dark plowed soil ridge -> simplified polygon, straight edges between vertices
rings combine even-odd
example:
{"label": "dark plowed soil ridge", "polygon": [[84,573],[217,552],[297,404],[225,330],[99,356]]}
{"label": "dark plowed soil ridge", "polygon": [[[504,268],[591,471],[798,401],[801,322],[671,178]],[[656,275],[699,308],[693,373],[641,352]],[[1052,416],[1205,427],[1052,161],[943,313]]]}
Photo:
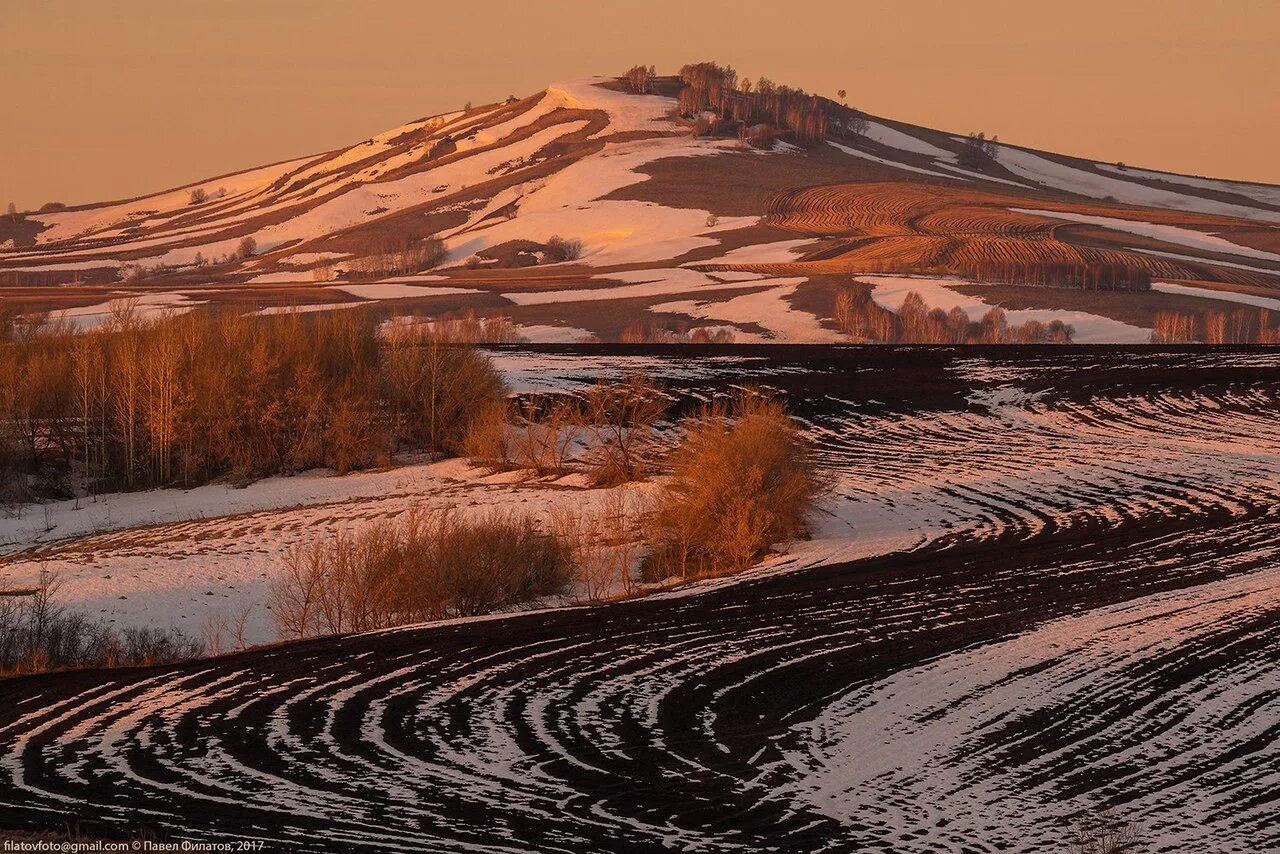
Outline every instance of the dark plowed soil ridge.
{"label": "dark plowed soil ridge", "polygon": [[[589,377],[596,360],[624,356],[654,366],[689,400],[749,380],[781,389],[818,442],[826,465],[866,489],[901,486],[903,513],[925,489],[944,523],[909,551],[789,572],[757,573],[738,582],[611,605],[313,641],[172,668],[27,677],[0,684],[0,827],[57,827],[68,817],[91,818],[104,834],[149,826],[172,838],[261,838],[278,851],[1061,851],[1074,814],[1108,804],[1140,826],[1157,851],[1261,851],[1279,848],[1280,597],[1274,571],[1280,552],[1280,427],[1280,353],[1196,348],[740,348],[690,356],[685,349],[508,348],[500,355]],[[1017,463],[1035,455],[1064,463],[1057,477],[1031,487],[1015,477]],[[935,756],[924,743],[940,726],[949,736]]]}

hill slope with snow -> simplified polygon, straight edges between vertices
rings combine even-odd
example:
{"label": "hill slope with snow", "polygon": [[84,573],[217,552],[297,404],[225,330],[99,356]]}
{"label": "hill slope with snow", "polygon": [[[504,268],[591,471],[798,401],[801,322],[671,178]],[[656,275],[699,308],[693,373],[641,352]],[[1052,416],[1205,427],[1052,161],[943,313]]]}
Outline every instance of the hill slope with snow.
{"label": "hill slope with snow", "polygon": [[[1156,312],[1260,311],[1280,287],[1280,187],[1196,178],[1077,159],[1001,144],[977,167],[966,158],[964,137],[871,117],[860,130],[803,147],[781,141],[762,151],[732,136],[696,137],[673,97],[627,94],[617,80],[601,78],[554,85],[530,97],[414,121],[344,149],[194,183],[134,200],[25,213],[0,225],[0,299],[21,311],[55,311],[86,325],[105,318],[113,299],[141,296],[140,310],[179,310],[226,303],[257,309],[297,306],[315,309],[374,302],[428,317],[465,310],[507,315],[533,341],[656,335],[699,327],[729,332],[738,341],[849,341],[834,323],[836,294],[852,280],[874,274],[922,275],[941,309],[995,306],[1072,323],[1078,341],[1146,341]],[[1140,293],[1024,286],[1048,266],[1140,270],[1158,285]],[[891,308],[899,282],[868,281],[878,304]],[[443,242],[444,258],[423,263],[417,248],[432,236]],[[555,237],[581,250],[557,253]]]}

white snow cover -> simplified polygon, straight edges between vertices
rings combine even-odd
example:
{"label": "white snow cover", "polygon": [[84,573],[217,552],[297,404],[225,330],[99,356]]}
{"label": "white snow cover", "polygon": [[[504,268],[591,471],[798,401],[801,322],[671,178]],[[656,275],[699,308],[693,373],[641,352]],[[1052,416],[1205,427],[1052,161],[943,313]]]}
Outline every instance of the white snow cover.
{"label": "white snow cover", "polygon": [[1019,182],[991,176],[959,166],[957,155],[912,136],[872,121],[866,136],[887,146],[906,152],[932,157],[938,167],[948,172],[940,172],[891,160],[828,140],[828,144],[845,153],[895,168],[949,180],[963,180],[959,177],[1018,186],[1024,186]]}
{"label": "white snow cover", "polygon": [[656,159],[673,156],[711,156],[737,147],[735,142],[669,138],[608,144],[599,152],[575,162],[547,178],[527,184],[502,201],[503,205],[519,197],[516,217],[451,235],[446,241],[451,260],[455,262],[509,240],[522,239],[545,242],[554,235],[582,240],[584,253],[575,263],[599,266],[670,260],[696,248],[716,245],[716,240],[706,235],[756,224],[757,217],[723,217],[714,226],[707,226],[709,211],[670,208],[650,202],[599,200],[614,190],[649,179],[635,169]]}
{"label": "white snow cover", "polygon": [[784,240],[744,246],[731,250],[719,257],[688,263],[696,265],[707,265],[718,264],[733,265],[785,263],[794,261],[804,253],[805,248],[816,243],[810,238]]}
{"label": "white snow cover", "polygon": [[998,149],[998,163],[1010,171],[1041,185],[1099,199],[1110,196],[1122,203],[1271,221],[1280,221],[1280,214],[1256,208],[1231,204],[1155,188],[1073,167],[1018,148],[1002,145]]}
{"label": "white snow cover", "polygon": [[533,305],[566,302],[610,300],[684,293],[694,291],[711,291],[742,288],[758,282],[722,282],[715,279],[716,274],[708,274],[685,268],[669,268],[626,271],[609,274],[600,278],[635,283],[605,287],[504,293],[503,297],[518,305]]}
{"label": "white snow cover", "polygon": [[869,120],[863,136],[888,147],[903,151],[927,156],[938,160],[951,161],[956,157],[953,153],[913,136],[873,120]]}
{"label": "white snow cover", "polygon": [[490,474],[459,459],[335,477],[323,472],[265,479],[241,489],[221,484],[100,496],[97,500],[63,501],[48,505],[52,530],[47,532],[44,512],[0,520],[0,554],[55,540],[78,536],[71,551],[61,552],[56,545],[3,566],[0,586],[31,587],[45,568],[58,574],[60,600],[91,616],[124,625],[175,626],[199,639],[208,618],[233,619],[245,606],[251,609],[248,638],[252,644],[275,640],[275,630],[265,607],[270,583],[278,571],[284,550],[321,534],[362,527],[419,508],[457,507],[468,513],[497,507],[548,519],[553,507],[590,505],[605,498],[605,491],[582,489],[581,477],[571,476],[547,482],[522,483],[525,472]]}
{"label": "white snow cover", "polygon": [[1228,254],[1263,260],[1280,262],[1280,255],[1240,245],[1212,234],[1170,225],[1070,212],[1013,208],[1012,210],[1034,215],[1100,226],[1208,252]]}
{"label": "white snow cover", "polygon": [[[164,212],[186,209],[197,210],[190,203],[191,190],[202,187],[210,197],[221,188],[226,189],[229,197],[249,195],[270,185],[273,181],[310,161],[310,156],[295,160],[210,180],[203,184],[144,197],[133,201],[86,210],[39,213],[31,214],[29,218],[50,226],[36,236],[37,243],[46,243],[71,238],[86,231],[140,219],[150,212]],[[225,201],[210,199],[206,204]]]}
{"label": "white snow cover", "polygon": [[905,170],[947,180],[958,181],[963,180],[960,176],[944,173],[894,161],[828,140],[828,144],[846,154],[871,161],[898,169]]}
{"label": "white snow cover", "polygon": [[116,308],[132,307],[135,316],[145,317],[149,315],[168,313],[178,314],[187,312],[197,306],[205,304],[206,300],[194,299],[186,292],[166,292],[137,294],[123,293],[118,297],[93,305],[59,310],[51,313],[51,319],[68,321],[83,329],[91,329],[107,322]]}
{"label": "white snow cover", "polygon": [[814,315],[791,307],[786,301],[804,279],[767,279],[755,284],[775,286],[769,289],[730,298],[722,302],[703,300],[689,300],[666,303],[650,307],[650,311],[680,313],[694,317],[726,321],[733,324],[755,324],[767,330],[765,335],[735,330],[735,343],[848,343],[847,336],[822,326]]}
{"label": "white snow cover", "polygon": [[[965,295],[951,289],[951,285],[978,284],[961,279],[899,276],[859,276],[858,280],[874,284],[872,296],[876,303],[892,311],[898,311],[909,292],[917,292],[931,308],[941,308],[947,311],[957,306],[964,310],[971,320],[978,320],[994,305],[977,296]],[[1050,309],[1028,309],[1024,310],[1006,310],[1007,321],[1012,325],[1020,324],[1032,319],[1047,323],[1057,319],[1069,324],[1076,330],[1072,340],[1078,343],[1146,343],[1150,341],[1151,330],[1123,323],[1119,321],[1085,312]]]}
{"label": "white snow cover", "polygon": [[1151,289],[1160,292],[1219,300],[1280,311],[1280,298],[1273,298],[1251,294],[1164,282],[1152,282]]}
{"label": "white snow cover", "polygon": [[649,95],[640,96],[604,88],[597,84],[610,82],[614,79],[604,76],[553,84],[547,89],[548,95],[557,99],[563,106],[573,109],[602,110],[609,114],[609,127],[596,134],[592,138],[630,132],[677,132],[679,128],[671,117],[677,105],[674,98]]}
{"label": "white snow cover", "polygon": [[[1179,184],[1200,189],[1239,195],[1269,205],[1280,206],[1280,187],[1263,184],[1206,178],[1128,167],[1121,169],[1112,164],[1098,164],[1098,169],[1121,176],[1127,176]],[[1280,220],[1280,211],[1275,216]]]}
{"label": "white snow cover", "polygon": [[[478,289],[444,286],[418,286],[391,281],[364,284],[345,284],[332,286],[328,289],[341,291],[366,300],[384,300],[475,293],[480,293]],[[429,277],[438,279],[442,277]]]}
{"label": "white snow cover", "polygon": [[572,344],[591,337],[592,333],[588,330],[576,327],[539,324],[516,324],[515,329],[518,336],[526,342],[542,344]]}

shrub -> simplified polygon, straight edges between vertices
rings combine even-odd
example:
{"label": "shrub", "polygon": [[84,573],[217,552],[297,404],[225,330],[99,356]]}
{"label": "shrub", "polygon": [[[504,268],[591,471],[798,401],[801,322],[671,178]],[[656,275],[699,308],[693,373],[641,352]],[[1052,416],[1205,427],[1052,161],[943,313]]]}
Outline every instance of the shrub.
{"label": "shrub", "polygon": [[1138,829],[1133,823],[1123,820],[1105,810],[1101,812],[1083,815],[1078,821],[1068,841],[1068,850],[1073,854],[1136,854],[1146,843]]}
{"label": "shrub", "polygon": [[972,323],[963,309],[955,307],[948,311],[928,306],[917,292],[909,292],[896,314],[874,303],[870,286],[864,283],[855,283],[836,296],[835,319],[838,326],[855,339],[863,341],[908,344],[938,344],[1071,343],[1074,330],[1070,325],[1056,320],[1046,324],[1034,320],[1018,325],[1010,325],[1003,309],[997,306],[990,308],[980,321]]}
{"label": "shrub", "polygon": [[251,236],[245,236],[240,241],[237,247],[236,256],[240,261],[251,257],[257,252],[257,241]]}
{"label": "shrub", "polygon": [[570,455],[582,434],[581,413],[574,400],[560,398],[546,403],[530,398],[522,405],[514,427],[505,435],[503,458],[518,467],[531,469],[539,474],[560,473],[567,470]]}
{"label": "shrub", "polygon": [[636,534],[636,522],[643,514],[623,489],[607,492],[602,505],[597,510],[577,511],[560,507],[552,513],[552,529],[558,538],[571,549],[574,582],[581,597],[588,602],[600,601],[617,594],[630,595],[635,589],[634,566],[639,549]]}
{"label": "shrub", "polygon": [[404,235],[375,237],[362,240],[355,250],[355,256],[348,263],[348,270],[353,278],[380,278],[392,275],[406,275],[432,269],[445,259],[447,252],[444,242],[434,236],[419,239]]}
{"label": "shrub", "polygon": [[189,204],[192,205],[198,205],[203,203],[206,201],[207,197],[206,191],[202,188],[197,188],[190,191]]}
{"label": "shrub", "polygon": [[363,631],[454,616],[473,616],[561,590],[569,580],[571,553],[569,545],[553,534],[542,532],[531,517],[494,512],[468,520],[451,511],[414,512],[395,523],[383,521],[359,533],[345,533],[299,546],[285,555],[283,572],[271,586],[270,607],[281,638],[301,638],[324,634]]}
{"label": "shrub", "polygon": [[646,469],[646,455],[653,450],[654,426],[668,411],[670,402],[663,389],[639,373],[616,383],[600,381],[587,392],[582,404],[579,417],[591,441],[592,480],[597,485],[616,485],[642,477]]}
{"label": "shrub", "polygon": [[107,624],[70,611],[56,601],[57,577],[42,571],[38,587],[19,597],[9,590],[0,598],[0,674],[31,673],[67,669],[164,664],[195,658],[203,652],[201,644],[175,629],[163,630],[135,626],[118,631]]}
{"label": "shrub", "polygon": [[650,577],[658,579],[675,575],[685,577],[741,571],[775,545],[807,535],[807,517],[816,506],[822,482],[809,445],[780,402],[757,392],[744,391],[730,403],[711,403],[683,423],[685,434],[673,457],[673,475],[657,500],[650,524],[650,550],[646,569]]}
{"label": "shrub", "polygon": [[509,419],[509,406],[505,400],[496,400],[483,407],[469,423],[462,441],[461,450],[464,455],[476,462],[492,466],[505,466],[510,460],[506,436]]}
{"label": "shrub", "polygon": [[567,239],[555,234],[546,241],[546,250],[548,258],[555,262],[562,262],[579,259],[583,250],[582,241],[575,239]]}

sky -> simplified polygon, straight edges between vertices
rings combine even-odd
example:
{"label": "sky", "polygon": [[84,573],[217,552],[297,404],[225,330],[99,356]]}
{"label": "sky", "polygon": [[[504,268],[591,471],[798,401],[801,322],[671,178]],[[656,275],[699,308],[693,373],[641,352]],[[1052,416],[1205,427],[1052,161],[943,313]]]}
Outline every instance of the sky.
{"label": "sky", "polygon": [[12,200],[23,210],[54,200],[72,204],[135,196],[230,172],[344,146],[422,116],[540,90],[554,81],[620,72],[640,62],[672,74],[682,63],[708,60],[830,96],[847,89],[850,103],[870,113],[961,133],[982,130],[1009,142],[1070,154],[1192,174],[1280,183],[1280,3],[1275,0],[798,0],[670,2],[666,0],[472,0],[448,3],[429,0],[0,0],[0,75],[5,93],[0,112],[0,205]]}

